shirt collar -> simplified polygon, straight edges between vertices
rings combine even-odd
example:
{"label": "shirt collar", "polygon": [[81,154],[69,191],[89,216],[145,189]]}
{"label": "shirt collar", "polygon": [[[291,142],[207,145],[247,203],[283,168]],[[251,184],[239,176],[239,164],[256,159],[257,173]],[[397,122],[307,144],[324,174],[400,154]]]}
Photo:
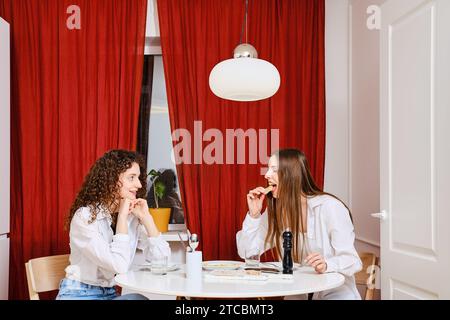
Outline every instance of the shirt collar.
{"label": "shirt collar", "polygon": [[99,211],[97,213],[96,219],[100,220],[103,219],[107,218],[112,219],[111,214],[109,212],[105,207],[101,205],[99,208]]}
{"label": "shirt collar", "polygon": [[318,206],[322,204],[326,199],[324,198],[327,198],[321,195],[316,195],[318,196],[308,196],[307,199],[307,203],[310,208],[313,209]]}

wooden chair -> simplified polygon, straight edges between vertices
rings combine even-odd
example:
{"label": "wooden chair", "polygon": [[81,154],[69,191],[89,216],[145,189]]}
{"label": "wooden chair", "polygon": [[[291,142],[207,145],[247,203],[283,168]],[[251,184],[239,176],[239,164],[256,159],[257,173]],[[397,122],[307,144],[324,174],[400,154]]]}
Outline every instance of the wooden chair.
{"label": "wooden chair", "polygon": [[69,254],[64,255],[50,256],[32,259],[25,264],[30,300],[39,300],[39,293],[56,290],[59,288],[59,283],[65,276],[65,269],[69,264]]}
{"label": "wooden chair", "polygon": [[[373,300],[375,291],[375,275],[376,269],[375,269],[378,265],[378,259],[375,254],[367,252],[358,253],[362,262],[363,266],[362,270],[356,274],[355,273],[356,284],[365,286],[365,291],[364,300]],[[368,268],[373,265],[375,267]]]}

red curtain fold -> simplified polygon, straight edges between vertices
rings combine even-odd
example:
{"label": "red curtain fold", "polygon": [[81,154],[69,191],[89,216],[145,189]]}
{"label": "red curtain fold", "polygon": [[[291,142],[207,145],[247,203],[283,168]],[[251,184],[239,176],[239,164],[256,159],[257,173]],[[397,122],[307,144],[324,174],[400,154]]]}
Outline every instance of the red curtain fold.
{"label": "red curtain fold", "polygon": [[[69,252],[68,234],[63,229],[64,220],[85,175],[94,161],[106,151],[112,148],[134,149],[136,145],[145,38],[146,0],[42,0],[38,1],[16,0],[0,0],[0,15],[11,24],[11,59],[12,87],[11,106],[12,123],[11,146],[11,232],[10,299],[28,299],[24,263],[31,258]],[[75,12],[67,13],[67,8],[72,5],[79,6],[80,29],[68,29],[67,21]]]}
{"label": "red curtain fold", "polygon": [[[267,129],[269,148],[265,154],[270,153],[271,129],[279,129],[279,148],[289,147],[303,150],[309,159],[314,177],[319,185],[323,187],[325,149],[325,69],[324,37],[325,29],[325,0],[301,0],[292,1],[266,0],[250,1],[248,16],[248,40],[257,50],[260,58],[272,62],[281,73],[281,88],[272,98],[260,102],[240,103],[218,99],[210,90],[208,82],[210,70],[220,61],[231,58],[234,49],[239,43],[245,5],[244,0],[158,0],[158,8],[163,56],[171,126],[172,130],[183,128],[191,133],[191,154],[194,155],[194,121],[201,121],[203,133],[208,129],[215,128],[222,132],[225,140],[226,129]],[[236,155],[234,164],[192,164],[182,163],[177,166],[183,203],[188,225],[191,231],[199,234],[205,259],[238,259],[234,235],[239,230],[247,208],[245,196],[249,189],[266,184],[260,172],[261,164],[249,164],[248,152],[245,164],[236,164]],[[210,141],[203,141],[200,149],[205,150]]]}

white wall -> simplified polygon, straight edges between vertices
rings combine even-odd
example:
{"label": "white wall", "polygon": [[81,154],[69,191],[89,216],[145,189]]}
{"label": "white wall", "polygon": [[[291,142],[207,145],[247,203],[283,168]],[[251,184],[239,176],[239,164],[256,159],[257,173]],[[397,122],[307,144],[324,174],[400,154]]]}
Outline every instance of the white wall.
{"label": "white wall", "polygon": [[368,16],[367,8],[372,5],[381,5],[386,0],[351,0],[351,13],[352,29],[351,44],[352,50],[350,62],[350,67],[352,71],[351,92],[351,129],[350,133],[352,138],[351,149],[352,158],[351,183],[351,202],[352,210],[359,215],[354,227],[359,230],[358,239],[365,244],[375,245],[379,250],[380,236],[379,220],[372,218],[369,213],[380,212],[380,174],[379,167],[380,163],[379,146],[379,120],[380,46],[380,30],[369,30],[367,23]]}
{"label": "white wall", "polygon": [[368,16],[366,11],[369,5],[380,5],[385,0],[326,0],[326,56],[327,124],[325,178],[325,190],[337,195],[350,206],[354,219],[357,239],[356,248],[361,251],[371,251],[379,255],[379,221],[371,217],[370,213],[379,212],[379,46],[379,30],[370,31],[366,24]]}
{"label": "white wall", "polygon": [[10,45],[9,24],[0,17],[0,148],[1,152],[0,167],[0,299],[8,299],[9,264],[9,240],[8,235],[10,228]]}
{"label": "white wall", "polygon": [[349,183],[350,160],[349,131],[349,26],[348,12],[349,8],[348,0],[326,0],[325,36],[326,40],[325,47],[326,73],[326,145],[325,168],[325,190],[336,195],[346,203],[349,203],[350,196]]}

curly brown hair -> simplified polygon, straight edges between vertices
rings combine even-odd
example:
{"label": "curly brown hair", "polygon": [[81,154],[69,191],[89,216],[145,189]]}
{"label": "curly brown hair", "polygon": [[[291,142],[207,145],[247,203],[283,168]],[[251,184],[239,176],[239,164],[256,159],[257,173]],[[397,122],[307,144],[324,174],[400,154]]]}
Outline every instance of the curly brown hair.
{"label": "curly brown hair", "polygon": [[[132,167],[133,163],[137,163],[140,168],[140,172],[139,179],[143,187],[137,191],[137,198],[145,198],[146,194],[147,177],[145,164],[142,156],[135,152],[123,150],[110,150],[96,161],[85,178],[83,184],[72,205],[65,225],[66,229],[70,228],[70,223],[76,211],[82,207],[89,207],[91,210],[91,215],[89,223],[92,223],[96,218],[101,206],[108,209],[114,206],[118,196],[120,187],[119,182],[119,175]],[[115,213],[109,212],[113,217],[113,221],[115,221]]]}

